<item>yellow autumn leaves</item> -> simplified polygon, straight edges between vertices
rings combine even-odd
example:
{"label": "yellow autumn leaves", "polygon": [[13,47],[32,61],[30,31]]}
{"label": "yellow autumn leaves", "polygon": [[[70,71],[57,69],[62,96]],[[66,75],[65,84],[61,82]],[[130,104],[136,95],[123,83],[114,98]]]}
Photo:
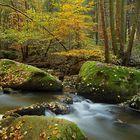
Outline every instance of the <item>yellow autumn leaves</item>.
{"label": "yellow autumn leaves", "polygon": [[[99,61],[103,62],[104,60],[104,51],[102,49],[98,48],[95,48],[91,50],[81,49],[77,50],[79,49],[75,49],[65,52],[61,52],[53,53],[61,56],[75,57],[79,58],[90,59],[95,61]],[[112,62],[116,62],[117,60],[117,58],[113,55],[112,56],[111,54]]]}

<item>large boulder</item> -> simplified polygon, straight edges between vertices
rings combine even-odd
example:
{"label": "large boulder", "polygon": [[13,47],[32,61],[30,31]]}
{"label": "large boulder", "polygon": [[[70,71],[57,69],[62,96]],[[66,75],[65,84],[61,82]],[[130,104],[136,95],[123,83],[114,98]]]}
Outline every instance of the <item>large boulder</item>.
{"label": "large boulder", "polygon": [[[0,128],[1,132],[0,135],[0,139],[5,140],[3,139],[12,140],[21,140],[19,139],[26,140],[86,140],[86,138],[81,131],[77,126],[77,125],[72,122],[63,119],[51,118],[39,116],[22,116],[24,117],[20,117],[13,119],[13,117],[4,119],[1,122],[2,126],[6,126],[4,127]],[[6,125],[5,124],[6,122]]]}
{"label": "large boulder", "polygon": [[28,65],[24,64],[11,60],[5,59],[1,59],[0,62],[0,86],[2,86],[4,88],[23,89],[21,90],[36,90],[49,91],[57,91],[62,90],[62,85],[61,81],[57,79],[57,78],[38,68]]}
{"label": "large boulder", "polygon": [[78,92],[79,93],[88,97],[92,99],[97,102],[117,103],[125,101],[137,93],[137,91],[140,87],[140,71],[132,68],[124,67],[120,66],[112,65],[107,64],[93,61],[89,61],[85,63],[84,64],[80,70],[77,88]]}

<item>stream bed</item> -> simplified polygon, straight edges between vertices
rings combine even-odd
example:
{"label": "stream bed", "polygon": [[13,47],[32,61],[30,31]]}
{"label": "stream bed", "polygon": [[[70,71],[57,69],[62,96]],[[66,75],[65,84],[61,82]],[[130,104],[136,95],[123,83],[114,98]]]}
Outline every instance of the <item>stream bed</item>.
{"label": "stream bed", "polygon": [[[99,140],[138,140],[140,137],[140,114],[137,113],[130,110],[125,110],[127,109],[122,108],[118,105],[95,103],[87,99],[82,98],[78,96],[75,97],[79,99],[77,100],[71,105],[71,113],[66,115],[56,115],[51,112],[47,110],[46,111],[46,116],[56,117],[58,118],[62,118],[75,122],[83,131],[88,137],[89,140],[94,140],[92,139]],[[13,94],[9,95],[1,94],[0,97],[0,114],[2,114],[6,111],[17,108],[17,107],[28,106],[35,103],[39,102],[43,102],[55,100],[57,96],[61,94],[61,93],[53,95],[52,93],[48,94],[26,93],[22,94],[18,93],[20,94]]]}

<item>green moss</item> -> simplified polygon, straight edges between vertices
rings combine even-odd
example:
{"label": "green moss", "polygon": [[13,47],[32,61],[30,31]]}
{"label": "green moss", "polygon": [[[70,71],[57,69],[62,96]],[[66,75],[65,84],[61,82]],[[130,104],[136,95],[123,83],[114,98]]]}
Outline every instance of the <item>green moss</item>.
{"label": "green moss", "polygon": [[[51,118],[34,116],[23,116],[25,117],[20,117],[15,120],[8,128],[6,132],[7,132],[7,136],[9,140],[12,139],[13,139],[18,136],[18,137],[22,137],[23,140],[42,140],[40,139],[47,140],[84,140],[86,139],[82,132],[81,131],[77,126],[77,125],[69,121],[62,119]],[[11,135],[12,134],[14,135]]]}
{"label": "green moss", "polygon": [[79,74],[80,78],[80,83],[78,87],[78,91],[81,93],[93,93],[92,95],[101,99],[102,101],[102,99],[106,101],[120,102],[127,99],[128,98],[137,93],[137,91],[140,86],[140,71],[139,71],[135,69],[124,67],[112,65],[108,65],[103,63],[88,61],[90,62],[86,62],[82,67]]}
{"label": "green moss", "polygon": [[60,81],[55,77],[38,68],[28,65],[23,64],[18,62],[6,59],[1,59],[0,62],[0,76],[1,74],[0,82],[0,86],[5,87],[15,88],[26,89],[28,90],[32,88],[36,90],[60,90],[62,89],[62,85]]}
{"label": "green moss", "polygon": [[[11,124],[16,118],[11,116],[6,118],[5,118],[1,120],[0,121],[0,130],[3,128],[5,128],[9,126],[10,124],[11,126]],[[1,138],[1,137],[0,136],[0,138]]]}

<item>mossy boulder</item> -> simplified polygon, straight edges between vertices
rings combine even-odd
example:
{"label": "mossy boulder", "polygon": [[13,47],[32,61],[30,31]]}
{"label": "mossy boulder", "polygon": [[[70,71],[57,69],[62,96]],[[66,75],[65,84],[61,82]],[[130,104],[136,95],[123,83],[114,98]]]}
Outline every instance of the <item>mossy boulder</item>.
{"label": "mossy boulder", "polygon": [[140,71],[132,68],[125,67],[113,65],[111,65],[99,62],[91,61],[87,61],[89,62],[84,63],[80,71],[79,76],[77,87],[78,93],[79,93],[88,97],[92,99],[97,102],[117,103],[125,101],[130,98],[137,93],[138,88],[140,88]]}
{"label": "mossy boulder", "polygon": [[0,139],[4,140],[6,138],[9,140],[19,139],[26,140],[86,140],[85,136],[83,134],[79,128],[78,129],[77,125],[72,122],[62,119],[53,118],[34,116],[24,116],[16,119],[8,126],[6,128],[2,128],[1,134],[0,135]]}
{"label": "mossy boulder", "polygon": [[4,88],[23,89],[21,90],[32,90],[53,91],[57,91],[62,90],[62,84],[60,80],[59,80],[55,77],[40,69],[29,65],[24,64],[11,60],[5,59],[1,59],[0,62],[0,86],[2,86]]}

